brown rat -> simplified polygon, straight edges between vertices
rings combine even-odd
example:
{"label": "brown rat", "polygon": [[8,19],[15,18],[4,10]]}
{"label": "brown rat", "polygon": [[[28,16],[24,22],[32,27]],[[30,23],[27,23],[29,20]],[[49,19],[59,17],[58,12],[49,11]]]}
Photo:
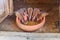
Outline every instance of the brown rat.
{"label": "brown rat", "polygon": [[34,19],[37,18],[38,15],[40,15],[40,10],[38,8],[34,8],[33,15],[32,21],[36,20]]}
{"label": "brown rat", "polygon": [[26,15],[25,8],[23,8],[17,11],[16,12],[16,16],[18,16],[22,23],[25,24],[26,24],[26,17],[25,13]]}
{"label": "brown rat", "polygon": [[33,8],[29,8],[27,9],[29,17],[29,22],[32,18]]}
{"label": "brown rat", "polygon": [[38,21],[44,17],[48,15],[48,13],[46,12],[41,12],[41,13],[37,19],[37,21]]}

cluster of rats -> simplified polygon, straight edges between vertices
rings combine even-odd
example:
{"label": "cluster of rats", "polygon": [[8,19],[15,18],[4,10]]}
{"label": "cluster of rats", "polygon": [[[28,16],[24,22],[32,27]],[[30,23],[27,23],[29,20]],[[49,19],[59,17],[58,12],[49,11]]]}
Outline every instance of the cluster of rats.
{"label": "cluster of rats", "polygon": [[21,8],[17,11],[15,12],[17,17],[19,17],[20,21],[24,24],[28,24],[29,21],[36,22],[37,22],[43,18],[44,17],[48,15],[48,13],[40,10],[39,8],[33,8],[29,7],[31,8]]}

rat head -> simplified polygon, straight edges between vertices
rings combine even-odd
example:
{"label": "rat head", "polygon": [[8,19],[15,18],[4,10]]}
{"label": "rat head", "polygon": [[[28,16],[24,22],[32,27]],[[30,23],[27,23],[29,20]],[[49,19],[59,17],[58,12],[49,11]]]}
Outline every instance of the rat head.
{"label": "rat head", "polygon": [[47,16],[49,14],[46,12],[42,12],[41,15],[43,17]]}

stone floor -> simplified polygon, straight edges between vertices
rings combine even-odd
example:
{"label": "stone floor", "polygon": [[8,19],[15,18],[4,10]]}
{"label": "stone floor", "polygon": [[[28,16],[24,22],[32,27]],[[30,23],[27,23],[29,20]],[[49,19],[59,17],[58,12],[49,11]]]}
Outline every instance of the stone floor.
{"label": "stone floor", "polygon": [[18,32],[4,32],[0,31],[0,40],[60,40],[60,34],[58,33],[30,33]]}

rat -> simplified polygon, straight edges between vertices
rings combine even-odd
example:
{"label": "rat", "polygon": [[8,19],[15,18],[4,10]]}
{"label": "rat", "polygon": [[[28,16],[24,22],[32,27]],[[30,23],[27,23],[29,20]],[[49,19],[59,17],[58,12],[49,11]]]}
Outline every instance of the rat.
{"label": "rat", "polygon": [[21,8],[21,9],[15,12],[16,14],[16,16],[18,16],[22,23],[25,24],[24,15],[24,9]]}
{"label": "rat", "polygon": [[33,15],[32,21],[33,21],[38,17],[36,16],[40,15],[40,10],[38,8],[34,8]]}
{"label": "rat", "polygon": [[37,21],[38,21],[44,17],[48,15],[48,13],[46,12],[41,12],[41,13],[37,19]]}
{"label": "rat", "polygon": [[32,18],[33,8],[29,8],[27,9],[29,17],[29,21],[31,21]]}
{"label": "rat", "polygon": [[28,23],[27,18],[28,14],[27,13],[26,8],[22,8],[16,12],[16,14],[19,18],[23,24],[27,24]]}

